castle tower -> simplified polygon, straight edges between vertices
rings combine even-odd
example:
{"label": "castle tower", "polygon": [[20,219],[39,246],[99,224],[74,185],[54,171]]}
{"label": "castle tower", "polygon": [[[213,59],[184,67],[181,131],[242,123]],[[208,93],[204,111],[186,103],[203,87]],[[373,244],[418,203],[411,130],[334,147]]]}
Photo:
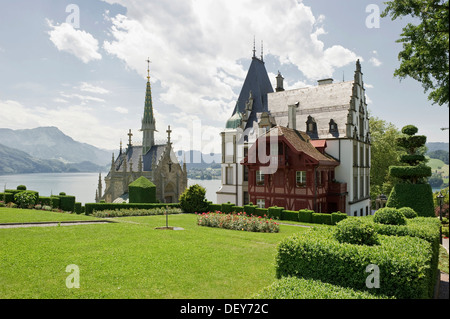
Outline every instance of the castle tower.
{"label": "castle tower", "polygon": [[143,133],[142,147],[143,145],[142,154],[144,155],[148,152],[155,143],[154,138],[154,133],[156,130],[156,125],[153,112],[152,100],[150,79],[149,72],[149,65],[150,61],[148,58],[148,67],[147,72],[148,70],[146,93],[145,101],[144,112],[142,120],[141,130]]}

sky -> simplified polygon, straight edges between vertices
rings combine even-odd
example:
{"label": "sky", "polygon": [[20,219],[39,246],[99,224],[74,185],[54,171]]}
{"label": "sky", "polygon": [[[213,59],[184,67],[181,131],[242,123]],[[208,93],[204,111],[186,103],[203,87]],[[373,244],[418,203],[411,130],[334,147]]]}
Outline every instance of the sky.
{"label": "sky", "polygon": [[221,153],[220,134],[232,113],[251,60],[254,42],[257,56],[262,55],[274,88],[276,75],[279,70],[285,79],[286,90],[317,84],[317,80],[330,77],[337,81],[352,80],[357,58],[361,61],[369,112],[374,116],[393,124],[399,129],[408,124],[416,125],[429,142],[449,142],[449,131],[439,129],[449,126],[449,110],[447,106],[432,105],[420,83],[408,78],[401,80],[392,75],[399,64],[398,55],[402,45],[396,42],[409,19],[392,20],[378,17],[385,7],[383,1],[343,0],[173,0],[169,1],[119,0],[34,0],[0,1],[0,128],[26,129],[44,126],[55,126],[75,140],[109,150],[118,149],[121,139],[126,145],[128,129],[133,130],[132,142],[141,143],[142,134],[139,130],[144,107],[147,70],[149,58],[153,101],[157,130],[156,141],[166,141],[168,124],[172,128],[171,139],[176,150],[196,149],[205,152]]}

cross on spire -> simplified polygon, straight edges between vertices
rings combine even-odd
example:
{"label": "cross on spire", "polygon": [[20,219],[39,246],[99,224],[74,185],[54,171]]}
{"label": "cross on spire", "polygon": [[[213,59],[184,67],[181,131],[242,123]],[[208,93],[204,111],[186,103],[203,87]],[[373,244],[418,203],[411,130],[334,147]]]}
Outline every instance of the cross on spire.
{"label": "cross on spire", "polygon": [[147,79],[149,80],[150,79],[149,70],[149,64],[152,62],[149,60],[149,56],[148,59],[145,61],[148,63],[148,67],[147,72],[148,72]]}
{"label": "cross on spire", "polygon": [[168,130],[165,131],[168,133],[168,144],[171,144],[170,137],[170,135],[172,131],[170,128],[170,124],[168,127]]}
{"label": "cross on spire", "polygon": [[131,133],[131,129],[129,129],[129,133],[127,135],[129,136],[128,147],[131,147],[132,145],[131,140],[131,136],[134,134]]}

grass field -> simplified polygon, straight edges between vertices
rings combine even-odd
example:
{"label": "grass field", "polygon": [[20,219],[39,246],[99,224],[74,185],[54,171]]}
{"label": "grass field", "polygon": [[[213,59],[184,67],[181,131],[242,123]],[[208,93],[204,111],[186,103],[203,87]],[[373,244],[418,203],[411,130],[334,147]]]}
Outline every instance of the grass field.
{"label": "grass field", "polygon": [[441,173],[444,181],[446,183],[448,183],[449,179],[448,177],[449,175],[449,165],[445,164],[442,160],[436,159],[429,159],[429,162],[426,164],[431,167],[432,171],[434,172],[436,171]]}
{"label": "grass field", "polygon": [[[165,225],[165,216],[155,216],[114,218],[118,223],[53,227],[41,227],[0,229],[0,298],[247,298],[275,280],[275,263],[276,245],[281,239],[294,233],[304,231],[303,227],[280,225],[280,233],[254,233],[196,226],[196,215],[181,214],[169,216],[169,225],[185,228],[179,231],[157,230],[153,228]],[[34,221],[53,221],[93,219],[87,216],[27,210],[0,208],[0,223]],[[66,288],[66,278],[72,273],[66,272],[66,266],[76,264],[80,271],[80,288]]]}

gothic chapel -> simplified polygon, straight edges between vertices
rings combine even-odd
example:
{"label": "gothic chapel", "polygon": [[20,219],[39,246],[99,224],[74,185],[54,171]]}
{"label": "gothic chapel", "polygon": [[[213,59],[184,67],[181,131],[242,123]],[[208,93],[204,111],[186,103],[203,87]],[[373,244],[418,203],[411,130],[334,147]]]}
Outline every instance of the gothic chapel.
{"label": "gothic chapel", "polygon": [[179,197],[187,186],[187,177],[186,164],[181,165],[178,160],[173,150],[170,138],[171,130],[169,125],[167,132],[167,143],[163,144],[155,144],[154,134],[156,130],[156,122],[154,116],[152,100],[149,67],[148,68],[145,102],[143,117],[141,123],[141,129],[143,136],[142,145],[133,145],[131,129],[128,134],[128,143],[126,149],[122,151],[122,141],[120,144],[120,150],[116,159],[112,153],[111,167],[105,179],[105,190],[102,195],[101,173],[99,176],[99,181],[98,188],[96,192],[96,202],[103,200],[108,203],[115,202],[128,202],[128,185],[139,177],[144,176],[156,185],[156,196],[160,203],[171,203],[178,202]]}

